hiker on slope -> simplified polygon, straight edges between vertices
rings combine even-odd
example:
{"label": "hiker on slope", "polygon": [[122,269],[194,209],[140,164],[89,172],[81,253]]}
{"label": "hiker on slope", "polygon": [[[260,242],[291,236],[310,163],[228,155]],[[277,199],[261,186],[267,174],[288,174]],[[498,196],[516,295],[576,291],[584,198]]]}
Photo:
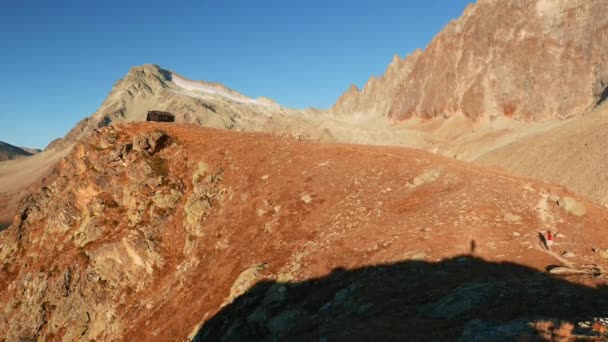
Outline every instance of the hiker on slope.
{"label": "hiker on slope", "polygon": [[550,230],[547,232],[546,243],[547,249],[551,250],[554,242],[554,237],[551,231]]}

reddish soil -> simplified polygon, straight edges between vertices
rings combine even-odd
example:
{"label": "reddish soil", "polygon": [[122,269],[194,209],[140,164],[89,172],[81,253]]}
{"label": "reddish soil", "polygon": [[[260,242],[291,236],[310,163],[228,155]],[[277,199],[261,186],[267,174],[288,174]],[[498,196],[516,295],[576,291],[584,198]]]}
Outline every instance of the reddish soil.
{"label": "reddish soil", "polygon": [[[405,148],[313,143],[269,134],[227,132],[183,125],[149,124],[134,124],[125,128],[133,134],[159,127],[175,138],[188,153],[182,157],[193,165],[202,159],[212,167],[224,169],[224,184],[228,184],[236,196],[205,224],[205,236],[199,254],[202,262],[189,279],[184,279],[171,300],[143,317],[140,311],[126,312],[137,322],[126,336],[171,340],[180,338],[203,318],[213,315],[227,296],[231,285],[242,271],[254,264],[269,262],[265,273],[271,278],[284,271],[295,258],[300,266],[291,282],[326,276],[337,268],[349,269],[405,261],[423,252],[425,261],[438,262],[470,252],[474,242],[474,256],[489,262],[513,262],[544,272],[547,266],[559,264],[554,258],[536,248],[539,244],[537,231],[548,228],[563,234],[553,249],[574,252],[580,264],[594,264],[606,267],[608,263],[593,254],[591,249],[606,239],[605,225],[608,211],[580,198],[587,208],[585,217],[570,216],[555,205],[547,208],[535,209],[544,191],[568,196],[566,189],[533,180],[514,177],[502,172]],[[413,189],[406,185],[428,170],[441,170],[438,179]],[[543,210],[554,216],[555,224],[547,225],[540,218]],[[521,222],[513,223],[502,220],[507,212],[521,216]],[[170,168],[170,174],[183,174],[186,182],[191,171]],[[575,280],[593,287],[598,281],[584,277]],[[230,247],[222,251],[214,248],[221,241]],[[183,243],[183,236],[176,235],[174,241],[162,243]],[[302,200],[306,194],[312,199],[309,204]],[[278,214],[272,209],[279,206]]]}
{"label": "reddish soil", "polygon": [[[593,265],[598,269],[606,269],[608,262],[593,253],[592,248],[606,248],[608,211],[557,186],[511,176],[506,173],[406,148],[329,144],[297,140],[287,136],[206,129],[197,126],[155,123],[134,123],[117,127],[132,136],[156,129],[164,130],[177,145],[156,154],[166,161],[171,182],[180,180],[192,191],[192,176],[201,160],[209,165],[211,171],[223,170],[221,184],[229,194],[220,206],[215,206],[201,226],[202,236],[190,236],[183,227],[185,198],[180,201],[162,235],[161,244],[164,267],[154,270],[154,284],[142,290],[124,289],[127,299],[120,307],[120,320],[127,323],[122,333],[112,337],[124,340],[181,341],[221,311],[236,280],[243,271],[255,265],[264,265],[258,284],[264,281],[307,285],[296,287],[295,293],[311,286],[309,282],[343,272],[350,274],[339,279],[341,285],[362,270],[369,276],[377,268],[414,262],[447,266],[448,276],[442,275],[439,283],[419,283],[409,289],[411,298],[434,300],[458,286],[470,269],[472,282],[500,275],[533,277],[535,273],[544,275],[547,267],[560,264],[560,259],[542,251],[537,232],[549,229],[560,233],[553,252],[573,252],[576,256],[569,261],[580,269]],[[424,328],[420,318],[391,315],[388,322],[366,322],[379,327],[401,321],[410,329],[421,329],[412,336],[423,336],[435,328],[444,330],[437,338],[459,335],[464,322],[453,325],[440,320]],[[569,215],[555,203],[546,199],[550,194],[572,197],[586,206],[586,214],[580,217]],[[121,219],[111,237],[103,236],[86,246],[89,251],[110,240],[117,240],[129,232],[123,217],[108,215],[107,220]],[[49,268],[50,262],[72,264],[74,247],[42,261],[47,264],[28,265],[32,270]],[[565,283],[591,291],[606,280],[585,276],[569,277]],[[184,250],[190,242],[196,261],[185,276],[176,277],[175,269],[185,261]],[[388,277],[379,286],[387,289],[369,296],[377,302],[400,295],[390,289],[407,290],[389,282]],[[416,282],[409,265],[389,272],[408,271],[407,278],[392,278],[404,282]],[[449,266],[464,254],[473,260],[471,266]],[[413,299],[408,306],[418,308],[422,303]],[[493,318],[510,316],[499,310]],[[321,291],[326,297],[335,284]],[[114,186],[127,180],[116,178]],[[9,229],[3,234],[16,234]]]}

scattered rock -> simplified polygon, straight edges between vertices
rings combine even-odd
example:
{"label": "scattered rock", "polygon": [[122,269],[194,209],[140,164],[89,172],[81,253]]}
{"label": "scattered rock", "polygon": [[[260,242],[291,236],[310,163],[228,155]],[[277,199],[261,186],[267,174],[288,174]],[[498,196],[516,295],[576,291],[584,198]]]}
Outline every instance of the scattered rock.
{"label": "scattered rock", "polygon": [[411,259],[414,260],[423,260],[427,258],[427,254],[424,252],[420,252],[413,255],[412,255]]}
{"label": "scattered rock", "polygon": [[268,263],[262,263],[253,266],[247,269],[240,274],[237,278],[233,284],[231,288],[229,297],[224,304],[229,304],[235,299],[247,291],[258,279],[261,275],[264,269],[268,267]]}
{"label": "scattered rock", "polygon": [[174,207],[176,203],[180,200],[183,194],[182,192],[176,189],[167,189],[159,192],[154,195],[153,200],[154,204],[162,208],[170,208]]}
{"label": "scattered rock", "polygon": [[559,205],[559,200],[560,202],[561,198],[559,195],[554,194],[550,194],[547,199],[550,202],[552,202]]}
{"label": "scattered rock", "polygon": [[304,203],[308,204],[312,202],[312,196],[310,194],[306,194],[302,196],[301,199]]}
{"label": "scattered rock", "polygon": [[154,131],[137,135],[133,137],[133,151],[141,151],[144,155],[149,156],[153,155],[171,144],[171,139],[165,132],[158,130]]}
{"label": "scattered rock", "polygon": [[425,172],[418,176],[410,183],[406,184],[406,186],[413,189],[423,185],[429,183],[436,181],[439,177],[442,171],[434,169]]}
{"label": "scattered rock", "polygon": [[608,259],[608,249],[593,249],[594,253],[596,253],[599,257],[604,259]]}
{"label": "scattered rock", "polygon": [[511,213],[507,213],[503,216],[503,220],[507,222],[519,224],[520,223],[521,223],[522,217]]}
{"label": "scattered rock", "polygon": [[132,150],[134,146],[130,143],[126,144],[121,144],[117,146],[116,147],[110,154],[108,158],[110,162],[117,161],[126,161],[129,154]]}
{"label": "scattered rock", "polygon": [[522,235],[518,232],[513,232],[512,235],[514,237],[519,237]]}
{"label": "scattered rock", "polygon": [[[556,201],[557,205],[569,214],[575,216],[583,216],[587,213],[587,209],[584,204],[581,203],[571,197],[558,197]],[[552,197],[549,197],[550,200],[554,200],[556,198],[554,194]]]}
{"label": "scattered rock", "polygon": [[586,209],[585,205],[581,203],[570,197],[564,197],[560,202],[558,202],[559,206],[563,208],[566,212],[567,213],[571,215],[581,217],[579,216],[584,216],[586,213]]}
{"label": "scattered rock", "polygon": [[580,274],[584,274],[588,273],[587,271],[583,270],[579,270],[567,267],[555,267],[551,269],[550,268],[549,273],[559,275],[569,275]]}
{"label": "scattered rock", "polygon": [[269,175],[265,175],[261,177],[261,180],[268,180],[270,176]]}
{"label": "scattered rock", "polygon": [[562,253],[562,256],[566,258],[574,258],[576,255],[574,253],[570,252],[566,252]]}

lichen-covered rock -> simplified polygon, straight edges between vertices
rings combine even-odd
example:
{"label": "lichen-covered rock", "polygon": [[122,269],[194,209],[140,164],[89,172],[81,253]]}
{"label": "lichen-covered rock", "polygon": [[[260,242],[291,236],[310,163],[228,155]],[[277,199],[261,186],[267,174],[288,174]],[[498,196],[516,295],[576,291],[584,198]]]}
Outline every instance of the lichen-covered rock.
{"label": "lichen-covered rock", "polygon": [[223,169],[219,168],[217,170],[211,171],[209,167],[205,162],[201,161],[193,174],[192,179],[193,192],[188,198],[184,207],[184,211],[186,222],[185,227],[190,234],[197,236],[201,236],[203,232],[201,224],[210,213],[212,209],[222,204],[227,191],[221,184],[222,181]]}
{"label": "lichen-covered rock", "polygon": [[[92,133],[86,143],[78,143],[71,153],[61,161],[57,168],[58,176],[53,182],[36,193],[24,198],[13,224],[15,243],[7,243],[5,235],[0,252],[1,267],[0,277],[12,276],[6,284],[0,283],[8,291],[26,295],[14,295],[14,299],[1,310],[0,329],[7,340],[46,340],[56,338],[63,340],[104,340],[124,329],[118,313],[132,293],[144,291],[151,284],[166,261],[161,252],[162,231],[170,220],[170,216],[160,213],[179,205],[186,189],[181,180],[168,174],[160,178],[149,164],[149,157],[158,153],[172,140],[163,132],[155,131],[139,134],[134,140],[125,132],[113,127],[105,127]],[[132,140],[136,142],[141,155],[131,153]],[[15,263],[14,255],[20,253],[19,263]],[[13,267],[15,273],[4,273]]]}
{"label": "lichen-covered rock", "polygon": [[171,139],[165,132],[158,130],[138,135],[133,138],[133,150],[141,152],[147,156],[151,156],[158,152],[162,149],[168,146],[172,143]]}

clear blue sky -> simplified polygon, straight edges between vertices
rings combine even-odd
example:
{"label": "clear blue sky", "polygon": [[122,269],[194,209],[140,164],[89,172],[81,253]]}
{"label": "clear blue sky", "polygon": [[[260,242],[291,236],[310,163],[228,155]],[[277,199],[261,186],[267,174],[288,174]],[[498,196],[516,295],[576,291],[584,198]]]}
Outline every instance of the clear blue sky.
{"label": "clear blue sky", "polygon": [[20,146],[44,148],[49,141],[66,133],[81,119],[92,114],[103,101],[116,81],[125,75],[130,67],[147,63],[154,63],[192,79],[220,82],[251,97],[267,96],[285,106],[299,108],[309,107],[328,108],[352,82],[361,88],[371,75],[381,75],[394,55],[405,56],[417,48],[425,48],[432,38],[452,19],[459,17],[470,0],[432,0],[418,1],[396,0],[324,0],[291,1],[283,0],[237,1],[227,0],[176,1],[0,0],[0,62],[2,73],[0,83],[0,140]]}

